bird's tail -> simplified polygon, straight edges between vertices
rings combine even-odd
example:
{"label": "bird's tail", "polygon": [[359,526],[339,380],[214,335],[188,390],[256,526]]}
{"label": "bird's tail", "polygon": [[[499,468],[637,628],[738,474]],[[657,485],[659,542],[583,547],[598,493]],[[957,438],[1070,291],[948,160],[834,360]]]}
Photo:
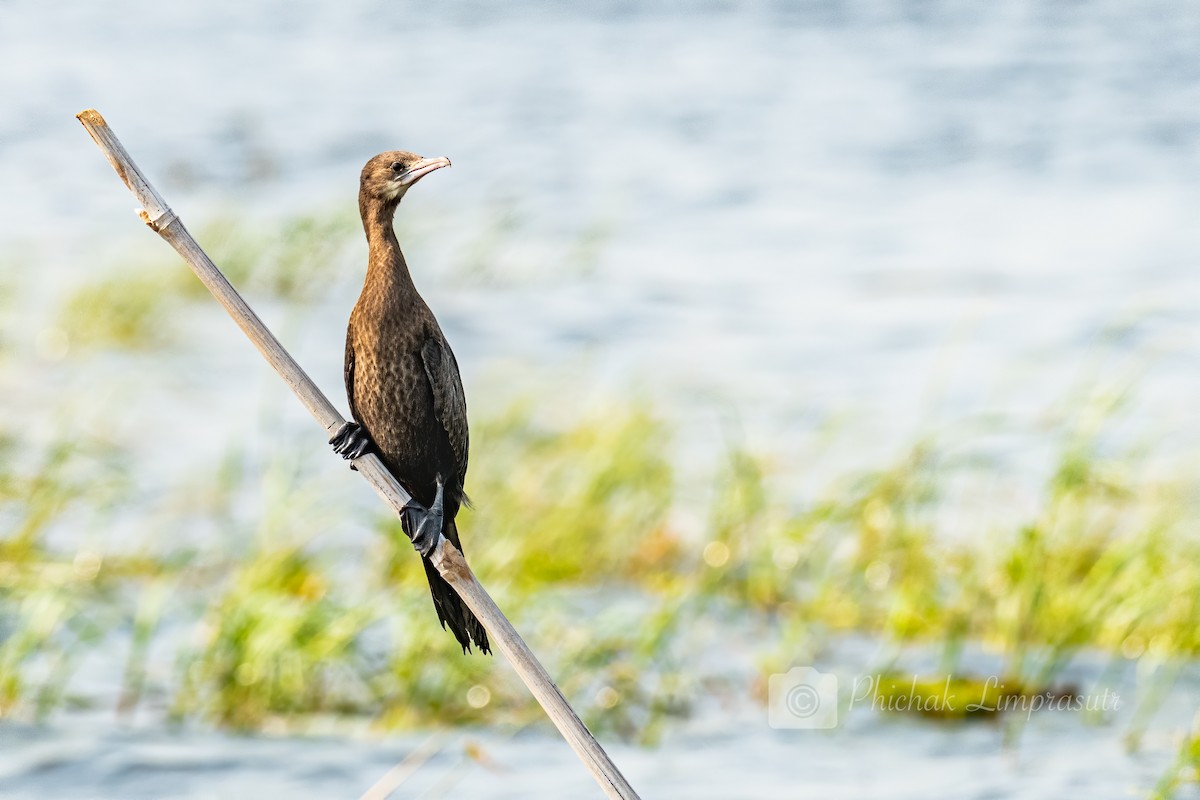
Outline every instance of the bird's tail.
{"label": "bird's tail", "polygon": [[[463,649],[464,653],[470,652],[472,642],[484,654],[490,654],[490,647],[485,629],[473,613],[450,585],[443,578],[429,559],[424,557],[423,561],[436,611],[444,629],[449,628]],[[454,521],[448,519],[445,533],[450,542],[461,548]]]}

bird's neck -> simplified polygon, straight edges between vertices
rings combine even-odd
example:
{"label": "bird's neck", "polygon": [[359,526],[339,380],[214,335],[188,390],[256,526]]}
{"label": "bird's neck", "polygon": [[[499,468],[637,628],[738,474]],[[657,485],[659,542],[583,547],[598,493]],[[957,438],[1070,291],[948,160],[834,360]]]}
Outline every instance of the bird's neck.
{"label": "bird's neck", "polygon": [[364,198],[360,198],[360,211],[369,247],[369,257],[366,284],[393,294],[406,295],[416,291],[394,230],[393,220],[397,203]]}

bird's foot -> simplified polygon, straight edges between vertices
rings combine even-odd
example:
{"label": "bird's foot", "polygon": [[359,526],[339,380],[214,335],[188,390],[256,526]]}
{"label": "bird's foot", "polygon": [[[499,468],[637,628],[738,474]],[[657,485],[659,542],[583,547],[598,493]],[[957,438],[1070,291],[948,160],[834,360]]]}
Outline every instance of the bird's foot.
{"label": "bird's foot", "polygon": [[442,534],[444,519],[444,484],[439,476],[437,483],[437,488],[434,502],[428,510],[414,499],[405,505],[402,512],[406,518],[414,547],[423,557],[430,557]]}
{"label": "bird's foot", "polygon": [[345,422],[329,441],[335,453],[341,455],[344,459],[352,461],[375,449],[373,441],[361,425],[353,422]]}

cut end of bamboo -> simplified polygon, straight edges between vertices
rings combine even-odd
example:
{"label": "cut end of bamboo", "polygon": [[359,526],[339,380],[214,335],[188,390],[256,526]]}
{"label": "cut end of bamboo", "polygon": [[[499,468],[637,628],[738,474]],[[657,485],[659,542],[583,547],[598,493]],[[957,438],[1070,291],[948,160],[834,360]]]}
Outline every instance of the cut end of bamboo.
{"label": "cut end of bamboo", "polygon": [[100,113],[94,109],[90,108],[77,113],[76,118],[86,125],[101,127],[108,125]]}

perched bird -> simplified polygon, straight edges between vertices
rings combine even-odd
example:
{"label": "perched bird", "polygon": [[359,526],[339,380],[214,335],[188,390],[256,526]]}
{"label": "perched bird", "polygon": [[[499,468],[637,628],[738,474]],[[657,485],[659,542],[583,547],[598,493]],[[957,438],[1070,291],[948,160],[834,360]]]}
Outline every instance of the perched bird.
{"label": "perched bird", "polygon": [[415,287],[393,229],[394,214],[405,193],[424,176],[451,163],[447,158],[423,158],[407,151],[389,151],[368,160],[360,175],[359,208],[370,251],[365,284],[349,320],[345,356],[345,380],[353,423],[346,423],[330,441],[336,452],[351,460],[373,450],[413,499],[401,515],[402,526],[422,556],[439,620],[450,629],[466,653],[474,643],[483,653],[491,652],[483,626],[428,559],[440,533],[462,550],[454,517],[467,499],[464,492],[469,440],[465,398],[457,362],[435,317]]}

